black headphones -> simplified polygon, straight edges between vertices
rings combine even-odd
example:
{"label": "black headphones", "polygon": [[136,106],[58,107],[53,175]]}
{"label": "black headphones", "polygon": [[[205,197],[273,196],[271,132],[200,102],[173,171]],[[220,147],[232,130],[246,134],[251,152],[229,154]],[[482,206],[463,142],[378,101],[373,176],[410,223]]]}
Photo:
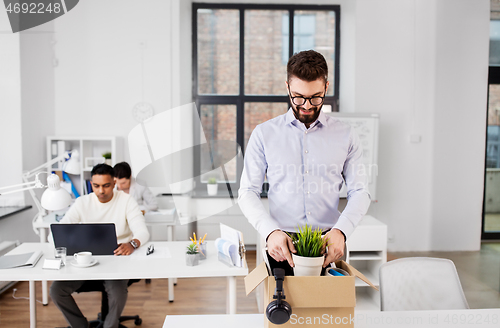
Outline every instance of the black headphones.
{"label": "black headphones", "polygon": [[292,313],[292,309],[290,305],[284,300],[286,298],[283,292],[283,283],[285,276],[285,270],[281,268],[275,268],[273,271],[276,282],[276,287],[275,292],[273,296],[274,301],[270,302],[266,309],[266,315],[270,322],[274,324],[284,324],[289,320]]}

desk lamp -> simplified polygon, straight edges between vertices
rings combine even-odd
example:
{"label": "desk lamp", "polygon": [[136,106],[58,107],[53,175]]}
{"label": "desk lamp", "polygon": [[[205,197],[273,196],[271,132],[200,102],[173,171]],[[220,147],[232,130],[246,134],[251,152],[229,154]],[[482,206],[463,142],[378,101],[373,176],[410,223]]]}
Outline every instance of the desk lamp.
{"label": "desk lamp", "polygon": [[[40,173],[49,173],[41,171],[43,169],[49,168],[54,164],[62,160],[67,160],[62,167],[64,171],[71,174],[79,174],[79,154],[76,150],[71,152],[67,152],[49,161],[30,171],[23,173],[22,176],[24,183],[7,187],[0,188],[0,196],[7,194],[28,190],[33,199],[38,210],[37,218],[35,219],[41,221],[46,214],[46,210],[59,210],[69,206],[71,203],[71,197],[67,191],[60,187],[60,178],[55,174],[50,174],[47,179],[47,186],[43,185],[39,178]],[[33,189],[45,188],[48,187],[42,195],[40,202],[34,193]],[[35,181],[27,181],[33,176],[35,176]],[[6,192],[1,192],[1,190],[9,190]]]}

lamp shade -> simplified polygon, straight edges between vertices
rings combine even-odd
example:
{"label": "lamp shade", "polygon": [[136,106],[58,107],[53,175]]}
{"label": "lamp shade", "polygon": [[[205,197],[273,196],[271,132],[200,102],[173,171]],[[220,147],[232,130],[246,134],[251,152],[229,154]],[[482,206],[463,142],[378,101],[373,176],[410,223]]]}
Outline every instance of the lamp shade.
{"label": "lamp shade", "polygon": [[67,207],[71,204],[71,197],[68,192],[60,187],[60,181],[58,176],[52,173],[47,179],[48,188],[43,194],[41,198],[41,206],[48,210],[59,210],[63,209]]}
{"label": "lamp shade", "polygon": [[67,161],[64,164],[63,169],[66,173],[76,175],[80,174],[80,163],[79,158],[80,158],[78,150],[73,150],[71,153],[71,158]]}

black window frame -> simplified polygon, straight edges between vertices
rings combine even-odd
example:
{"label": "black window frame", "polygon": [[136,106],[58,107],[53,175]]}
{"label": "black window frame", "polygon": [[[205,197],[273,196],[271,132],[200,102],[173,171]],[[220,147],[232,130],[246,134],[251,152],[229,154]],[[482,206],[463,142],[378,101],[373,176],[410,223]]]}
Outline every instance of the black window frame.
{"label": "black window frame", "polygon": [[[336,20],[335,39],[334,78],[334,94],[325,97],[323,105],[330,105],[334,113],[339,111],[338,105],[340,73],[340,34],[341,14],[340,5],[304,5],[282,4],[257,4],[235,3],[192,3],[192,95],[199,115],[201,115],[201,105],[236,105],[236,141],[243,155],[244,151],[244,106],[246,102],[287,103],[290,109],[290,100],[288,95],[245,95],[245,55],[244,51],[245,41],[245,10],[284,10],[289,12],[289,31],[288,35],[289,41],[289,57],[293,56],[294,42],[294,17],[295,11],[334,11]],[[198,26],[197,15],[198,9],[226,9],[239,10],[239,95],[210,95],[198,93]],[[195,152],[193,156],[194,161],[195,195],[204,197],[203,188],[205,184],[201,182],[200,154]],[[237,178],[235,183],[227,183],[230,198],[233,198],[239,188],[239,181],[243,167],[243,161],[237,160]],[[194,140],[200,140],[200,129],[194,128]],[[265,185],[263,190],[267,190]]]}
{"label": "black window frame", "polygon": [[[486,115],[486,124],[485,156],[484,177],[483,200],[482,219],[481,240],[500,240],[500,232],[485,232],[485,221],[486,199],[486,185],[487,179],[486,175],[487,167],[487,141],[488,135],[487,131],[488,127],[488,115]],[[500,85],[500,66],[489,66],[488,83],[488,91],[487,100],[488,98],[487,111],[489,106],[489,93],[490,85]]]}

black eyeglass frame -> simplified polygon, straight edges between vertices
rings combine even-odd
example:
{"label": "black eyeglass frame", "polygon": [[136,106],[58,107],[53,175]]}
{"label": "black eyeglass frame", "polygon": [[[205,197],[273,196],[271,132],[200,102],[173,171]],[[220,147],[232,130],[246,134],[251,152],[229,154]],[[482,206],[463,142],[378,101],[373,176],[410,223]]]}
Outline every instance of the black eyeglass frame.
{"label": "black eyeglass frame", "polygon": [[[324,96],[305,97],[301,96],[297,96],[293,97],[290,90],[289,85],[287,87],[289,92],[289,96],[291,100],[292,103],[297,106],[301,106],[305,104],[308,100],[311,106],[319,106],[323,104],[326,97],[326,83],[325,86]],[[322,101],[318,104],[313,104],[311,100],[315,98],[320,98],[321,100]],[[296,98],[300,98],[304,100],[301,104],[297,104],[295,101]]]}

